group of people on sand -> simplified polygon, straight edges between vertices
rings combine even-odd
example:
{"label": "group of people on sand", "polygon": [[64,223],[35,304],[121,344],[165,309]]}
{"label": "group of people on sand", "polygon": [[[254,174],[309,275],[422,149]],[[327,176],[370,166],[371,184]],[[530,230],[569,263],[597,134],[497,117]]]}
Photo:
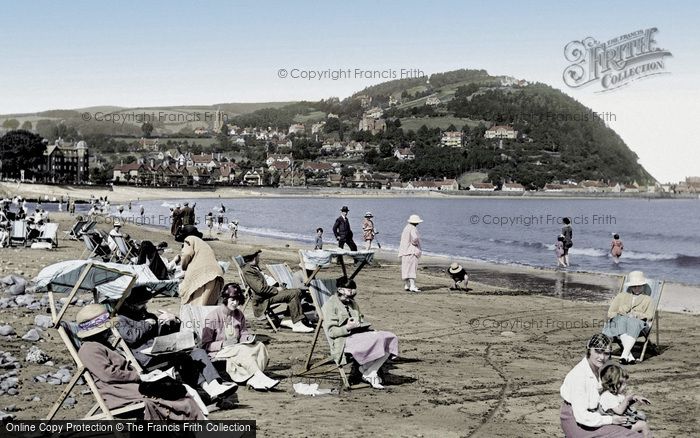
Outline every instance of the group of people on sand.
{"label": "group of people on sand", "polygon": [[[555,245],[555,251],[558,267],[570,267],[569,256],[569,251],[573,246],[573,231],[570,218],[566,217],[562,219],[563,225],[560,236],[559,234]],[[618,233],[614,233],[609,250],[613,263],[618,264],[622,255],[624,248],[623,242],[621,241]]]}
{"label": "group of people on sand", "polygon": [[[649,282],[641,271],[633,271],[628,276],[628,281],[623,287],[623,291],[613,299],[608,312],[608,319],[601,333],[596,334],[586,343],[586,355],[567,375],[560,389],[562,401],[560,412],[561,427],[568,438],[589,437],[632,437],[641,436],[648,438],[652,435],[645,413],[636,408],[643,404],[649,404],[649,400],[631,392],[627,385],[629,373],[623,366],[635,364],[637,360],[632,354],[632,350],[639,335],[648,333],[653,315],[653,306],[650,296],[644,292]],[[613,340],[619,340],[622,345],[622,350],[619,362],[611,361]]]}
{"label": "group of people on sand", "polygon": [[[241,286],[235,283],[224,284],[224,273],[212,248],[198,236],[188,235],[184,239],[181,253],[174,259],[182,273],[179,296],[181,306],[217,306],[205,315],[198,347],[169,356],[153,356],[148,354],[157,337],[181,331],[182,323],[175,315],[164,311],[154,314],[147,307],[153,293],[145,286],[134,287],[112,321],[107,307],[101,304],[92,304],[81,309],[76,318],[78,335],[82,341],[78,355],[95,378],[97,386],[110,408],[116,408],[134,401],[143,401],[145,405],[144,419],[194,420],[207,417],[204,405],[215,401],[222,408],[234,408],[237,385],[245,384],[257,390],[267,391],[276,387],[280,382],[264,373],[269,364],[268,347],[250,332],[243,310],[244,303],[250,299],[255,317],[264,316],[273,304],[286,303],[289,319],[278,322],[281,327],[290,328],[293,333],[312,333],[316,328],[304,312],[303,302],[308,299],[308,290],[270,283],[260,268],[260,249],[244,256],[243,279],[250,291],[250,297],[246,296]],[[356,301],[357,286],[354,280],[343,277],[336,281],[337,292],[322,308],[323,324],[331,343],[331,354],[338,364],[346,363],[350,354],[362,379],[378,390],[384,388],[379,368],[391,357],[398,355],[398,338],[391,332],[370,330]],[[142,384],[141,376],[110,339],[111,327],[115,327],[130,349],[139,366],[152,368],[176,363],[179,378],[162,387]],[[153,269],[152,260],[158,257],[163,265],[167,260],[158,255],[158,248],[144,240],[139,248],[150,248],[150,257],[143,250],[140,254]],[[177,214],[189,218],[189,210]],[[215,366],[217,362],[225,363],[225,368]]]}

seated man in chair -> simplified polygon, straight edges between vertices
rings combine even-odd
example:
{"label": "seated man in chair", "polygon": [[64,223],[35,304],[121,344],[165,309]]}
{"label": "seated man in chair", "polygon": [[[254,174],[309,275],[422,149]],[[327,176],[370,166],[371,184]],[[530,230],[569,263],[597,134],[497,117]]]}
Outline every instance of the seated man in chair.
{"label": "seated man in chair", "polygon": [[254,313],[256,317],[262,316],[268,309],[271,304],[282,303],[287,303],[292,321],[284,320],[280,323],[284,327],[291,328],[293,332],[309,333],[315,330],[304,323],[304,314],[301,307],[301,298],[303,294],[302,289],[287,289],[283,286],[272,287],[268,284],[259,266],[259,255],[261,251],[258,249],[253,253],[243,257],[246,264],[242,267],[242,272],[246,283],[253,292],[252,300]]}

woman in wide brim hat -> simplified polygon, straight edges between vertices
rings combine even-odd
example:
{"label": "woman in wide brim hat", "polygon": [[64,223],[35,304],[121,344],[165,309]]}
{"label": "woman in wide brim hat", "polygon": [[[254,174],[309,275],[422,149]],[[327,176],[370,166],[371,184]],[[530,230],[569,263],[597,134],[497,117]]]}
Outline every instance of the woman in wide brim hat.
{"label": "woman in wide brim hat", "polygon": [[135,402],[144,402],[144,420],[206,420],[205,416],[195,400],[189,396],[174,400],[166,400],[159,398],[147,397],[139,392],[140,375],[119,351],[115,349],[109,341],[109,335],[112,324],[108,310],[101,304],[91,304],[82,308],[77,314],[78,334],[82,341],[78,356],[95,380],[95,385],[109,409],[115,409]]}
{"label": "woman in wide brim hat", "polygon": [[369,211],[364,214],[364,218],[362,223],[363,237],[365,244],[365,250],[370,250],[372,243],[376,234],[374,223],[372,219],[374,215]]}
{"label": "woman in wide brim hat", "polygon": [[642,271],[632,271],[628,276],[622,291],[612,300],[608,313],[608,320],[604,326],[602,332],[609,337],[619,337],[623,346],[620,361],[624,364],[637,362],[631,352],[637,338],[641,332],[647,330],[654,315],[654,307],[650,295],[643,293],[647,287],[648,281]]}
{"label": "woman in wide brim hat", "polygon": [[420,292],[420,290],[416,285],[416,277],[418,262],[422,254],[420,236],[417,230],[417,225],[424,221],[416,214],[412,214],[407,221],[408,223],[404,228],[402,232],[398,255],[401,259],[401,274],[404,281],[404,290],[414,292]]}

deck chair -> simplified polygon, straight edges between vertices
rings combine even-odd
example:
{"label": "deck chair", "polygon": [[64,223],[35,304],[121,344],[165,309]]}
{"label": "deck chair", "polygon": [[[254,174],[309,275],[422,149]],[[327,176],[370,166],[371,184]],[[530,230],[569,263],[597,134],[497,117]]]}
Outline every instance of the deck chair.
{"label": "deck chair", "polygon": [[319,316],[319,319],[309,351],[305,362],[304,369],[299,375],[306,376],[317,374],[320,369],[322,373],[331,372],[337,369],[340,375],[344,389],[355,389],[366,388],[371,386],[365,383],[350,385],[344,369],[344,365],[336,363],[331,356],[311,365],[311,361],[318,339],[321,329],[323,332],[330,347],[331,341],[329,336],[323,325],[323,318],[322,307],[337,291],[335,279],[312,279],[309,285],[314,305]]}
{"label": "deck chair", "polygon": [[[52,420],[80,378],[83,377],[97,403],[88,412],[84,418],[93,420],[102,419],[112,419],[116,416],[122,416],[142,411],[144,407],[143,401],[110,410],[100,393],[91,374],[79,358],[78,353],[80,346],[80,340],[77,336],[77,324],[67,322],[62,319],[72,300],[79,291],[92,290],[95,295],[95,302],[99,301],[95,287],[98,283],[123,277],[128,279],[124,287],[122,295],[112,306],[111,314],[115,315],[117,311],[129,294],[136,281],[135,275],[104,266],[98,266],[88,263],[80,271],[76,281],[71,281],[71,285],[63,284],[57,285],[58,290],[70,290],[66,303],[59,311],[56,307],[53,287],[48,288],[49,305],[54,326],[69,353],[77,365],[77,370],[68,384],[52,407],[45,419]],[[116,342],[114,346],[119,348],[127,359],[137,371],[141,373],[142,369],[116,328],[113,325],[110,329]]]}
{"label": "deck chair", "polygon": [[[111,259],[111,250],[106,246],[101,245],[94,235],[90,233],[83,233],[81,236],[85,245],[85,248],[81,254],[81,258],[90,259],[97,257],[104,259]],[[87,257],[84,256],[87,252]]]}
{"label": "deck chair", "polygon": [[26,247],[27,242],[28,232],[28,228],[26,220],[16,220],[12,222],[12,227],[9,242],[10,247],[14,246],[14,243],[20,243]]}
{"label": "deck chair", "polygon": [[[651,343],[657,348],[660,346],[659,341],[660,319],[658,309],[665,282],[662,280],[651,279],[647,278],[647,282],[642,293],[651,296],[652,306],[654,310],[654,315],[652,320],[648,321],[649,327],[641,332],[637,340],[638,343],[643,342],[642,351],[638,359],[638,362],[643,362],[650,340],[653,331],[655,331],[655,343]],[[628,278],[626,275],[622,281],[619,291],[620,293],[626,290],[626,286],[628,283]],[[615,337],[616,342],[620,340]],[[612,356],[618,358],[620,356]]]}
{"label": "deck chair", "polygon": [[[253,298],[253,292],[245,280],[243,275],[242,268],[245,264],[245,262],[242,256],[238,255],[239,256],[232,256],[232,259],[237,269],[240,281],[240,284],[243,289],[246,300],[243,306],[242,311],[244,312],[246,308],[249,303]],[[276,333],[278,332],[278,328],[275,323],[273,319],[274,312],[269,307],[265,312],[263,317],[257,318],[255,319],[259,320],[266,319],[271,329]]]}
{"label": "deck chair", "polygon": [[[94,406],[90,409],[84,417],[87,420],[98,420],[107,419],[111,420],[117,417],[121,418],[126,417],[134,417],[136,413],[141,413],[144,408],[144,402],[131,403],[125,406],[110,410],[107,406],[105,400],[100,394],[94,379],[89,371],[82,362],[78,354],[81,343],[77,335],[77,324],[64,321],[60,321],[58,328],[58,332],[68,351],[71,356],[76,363],[77,369],[69,383],[64,389],[58,399],[52,407],[45,420],[52,420],[70,393],[81,377],[85,380],[96,402]],[[138,364],[134,359],[131,364],[138,367]]]}
{"label": "deck chair", "polygon": [[72,226],[69,230],[65,232],[70,239],[77,240],[79,239],[79,235],[83,226],[84,226],[89,222],[86,220],[77,220]]}
{"label": "deck chair", "polygon": [[58,246],[58,223],[51,222],[53,223],[47,223],[43,225],[40,236],[36,239],[37,241],[51,243],[52,247],[57,248]]}
{"label": "deck chair", "polygon": [[117,247],[117,251],[113,252],[110,260],[121,260],[121,263],[126,264],[132,264],[131,258],[135,256],[132,251],[130,247],[123,236],[117,236],[109,235],[109,239],[110,239],[115,243]]}
{"label": "deck chair", "polygon": [[271,273],[272,277],[281,285],[283,284],[290,288],[300,288],[304,287],[304,280],[301,278],[302,272],[293,273],[287,263],[283,263],[281,264],[270,264],[266,265],[267,270]]}
{"label": "deck chair", "polygon": [[[180,307],[180,313],[179,317],[181,321],[181,327],[187,329],[193,330],[200,346],[207,315],[218,307],[217,305],[203,306],[185,304]],[[225,359],[220,359],[212,358],[212,362],[225,361]]]}

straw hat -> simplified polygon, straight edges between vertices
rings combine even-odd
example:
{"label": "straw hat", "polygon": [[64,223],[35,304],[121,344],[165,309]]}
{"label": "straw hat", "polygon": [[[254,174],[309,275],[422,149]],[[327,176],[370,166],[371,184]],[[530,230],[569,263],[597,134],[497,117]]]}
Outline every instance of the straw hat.
{"label": "straw hat", "polygon": [[373,217],[373,214],[372,213],[368,211],[368,213],[367,211],[364,215],[364,217],[369,218]]}
{"label": "straw hat", "polygon": [[416,214],[412,214],[409,218],[407,222],[408,222],[412,224],[418,224],[423,222],[423,220]]}
{"label": "straw hat", "polygon": [[115,220],[113,224],[114,227],[121,227],[122,225],[120,221],[119,220]]}
{"label": "straw hat", "polygon": [[454,274],[455,274],[461,271],[463,268],[461,265],[455,262],[453,263],[452,263],[449,269],[449,273]]}
{"label": "straw hat", "polygon": [[78,313],[76,317],[76,321],[79,327],[78,337],[82,338],[86,338],[102,332],[109,329],[111,325],[109,313],[103,305],[99,304],[91,304],[82,308]]}
{"label": "straw hat", "polygon": [[632,271],[628,276],[628,280],[627,287],[646,285],[648,281],[645,277],[643,272],[641,271]]}

